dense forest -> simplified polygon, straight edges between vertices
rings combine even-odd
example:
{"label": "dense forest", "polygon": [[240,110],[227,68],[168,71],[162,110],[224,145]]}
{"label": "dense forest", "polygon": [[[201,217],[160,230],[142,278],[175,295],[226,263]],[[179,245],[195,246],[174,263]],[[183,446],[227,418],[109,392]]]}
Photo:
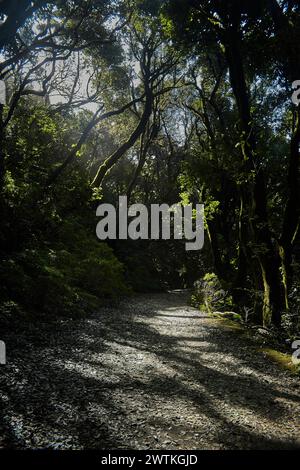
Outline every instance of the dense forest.
{"label": "dense forest", "polygon": [[[114,306],[146,293],[159,293],[181,289],[188,290],[190,304],[200,312],[226,317],[240,324],[272,333],[289,348],[300,336],[300,149],[300,6],[297,0],[0,0],[0,204],[1,216],[0,239],[0,340],[4,330],[23,321],[36,325],[57,319],[77,321],[108,305]],[[119,196],[127,196],[129,204],[204,205],[205,244],[202,250],[186,251],[184,240],[100,240],[96,238],[97,208],[102,202],[118,207]]]}

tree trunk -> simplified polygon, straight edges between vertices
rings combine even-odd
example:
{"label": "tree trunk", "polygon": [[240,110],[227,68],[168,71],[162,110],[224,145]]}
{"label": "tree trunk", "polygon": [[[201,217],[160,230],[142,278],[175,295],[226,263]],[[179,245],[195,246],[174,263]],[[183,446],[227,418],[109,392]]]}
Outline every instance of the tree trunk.
{"label": "tree trunk", "polygon": [[145,146],[144,143],[144,136],[142,136],[141,140],[142,138],[140,149],[139,160],[134,172],[133,176],[128,186],[127,191],[127,195],[128,205],[130,204],[130,200],[132,195],[132,193],[137,183],[137,181],[140,175],[144,165],[146,161],[146,159],[148,148],[148,143],[146,142]]}
{"label": "tree trunk", "polygon": [[5,173],[4,152],[3,146],[4,140],[3,116],[3,110],[4,106],[0,102],[0,194],[2,199],[2,194],[3,190]]}
{"label": "tree trunk", "polygon": [[283,283],[285,291],[285,306],[287,310],[289,308],[288,293],[291,284],[292,276],[292,256],[293,244],[299,227],[300,215],[300,206],[299,208],[300,194],[299,168],[300,156],[299,148],[300,142],[300,109],[298,106],[297,113],[296,126],[291,141],[288,176],[288,197],[285,210],[281,237],[279,241],[279,251],[281,259]]}
{"label": "tree trunk", "polygon": [[220,280],[227,281],[228,283],[230,276],[230,271],[231,273],[229,262],[224,262],[221,255],[222,252],[220,248],[217,234],[220,233],[216,228],[216,221],[215,220],[211,221],[207,221],[207,232],[211,248],[213,267],[214,265],[214,270]]}
{"label": "tree trunk", "polygon": [[234,298],[238,304],[244,301],[246,295],[243,295],[243,291],[247,286],[248,260],[246,244],[248,231],[247,230],[246,218],[244,212],[244,196],[241,189],[240,194],[240,204],[238,226],[238,265],[237,274],[234,285]]}
{"label": "tree trunk", "polygon": [[232,89],[236,100],[239,116],[242,138],[241,147],[243,156],[245,163],[244,167],[245,173],[250,181],[250,185],[248,182],[248,199],[245,203],[247,212],[249,216],[250,229],[253,235],[254,249],[254,256],[257,258],[260,269],[264,294],[262,318],[263,316],[263,324],[267,326],[271,323],[279,326],[281,321],[281,312],[283,305],[281,296],[282,288],[279,276],[279,268],[280,266],[278,252],[275,248],[269,228],[268,223],[266,188],[264,175],[262,168],[257,168],[256,153],[256,144],[254,134],[247,87],[243,66],[242,54],[240,49],[241,39],[238,30],[233,26],[228,28],[223,38],[224,42],[226,56],[228,63]]}
{"label": "tree trunk", "polygon": [[[291,140],[288,174],[287,181],[288,195],[283,218],[283,223],[281,235],[279,242],[279,251],[281,262],[282,282],[284,287],[285,297],[285,308],[289,309],[288,294],[292,279],[292,262],[293,244],[299,227],[300,217],[300,180],[299,176],[300,156],[299,150],[300,140],[300,109],[298,105],[296,113],[296,123]],[[266,4],[273,21],[281,59],[285,76],[292,85],[292,81],[300,79],[300,69],[299,60],[300,48],[297,28],[289,20],[276,0],[266,0]]]}
{"label": "tree trunk", "polygon": [[127,141],[122,144],[116,151],[105,160],[99,168],[96,174],[92,183],[92,187],[100,187],[102,183],[104,178],[112,167],[116,164],[123,155],[134,145],[145,129],[152,112],[153,102],[153,96],[152,91],[148,88],[146,91],[146,98],[144,110],[140,120],[137,126]]}

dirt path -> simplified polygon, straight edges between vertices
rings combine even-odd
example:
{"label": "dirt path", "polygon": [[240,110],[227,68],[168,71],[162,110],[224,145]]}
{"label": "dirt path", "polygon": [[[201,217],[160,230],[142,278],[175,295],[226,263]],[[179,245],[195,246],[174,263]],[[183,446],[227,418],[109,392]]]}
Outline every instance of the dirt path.
{"label": "dirt path", "polygon": [[225,328],[187,305],[185,296],[180,293],[140,296],[117,308],[105,308],[88,319],[62,322],[50,326],[46,324],[21,330],[1,338],[6,340],[8,352],[8,364],[1,368],[1,397],[0,446],[14,447],[79,449],[83,448],[180,449],[248,449],[283,448],[300,445],[300,386],[299,379],[280,369],[257,351],[255,345],[248,339]]}

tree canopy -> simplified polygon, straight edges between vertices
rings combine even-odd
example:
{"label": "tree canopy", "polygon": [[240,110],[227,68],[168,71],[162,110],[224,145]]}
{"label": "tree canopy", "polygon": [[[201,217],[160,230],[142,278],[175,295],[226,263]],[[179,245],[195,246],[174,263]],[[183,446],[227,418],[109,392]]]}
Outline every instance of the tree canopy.
{"label": "tree canopy", "polygon": [[[287,328],[294,337],[299,330],[300,274],[299,224],[300,216],[299,172],[300,108],[292,102],[293,82],[300,79],[299,4],[294,0],[239,1],[235,0],[156,0],[0,1],[0,79],[5,89],[5,98],[0,105],[1,300],[3,316],[16,312],[79,313],[108,298],[116,298],[134,291],[196,286],[192,299],[197,306],[214,310],[215,291],[222,291],[222,300],[218,299],[218,309],[232,310],[243,318],[251,309],[253,322],[282,329]],[[100,201],[117,204],[119,195],[127,195],[131,203],[205,204],[205,247],[200,253],[186,253],[181,241],[123,240],[100,242],[95,237],[95,210]]]}

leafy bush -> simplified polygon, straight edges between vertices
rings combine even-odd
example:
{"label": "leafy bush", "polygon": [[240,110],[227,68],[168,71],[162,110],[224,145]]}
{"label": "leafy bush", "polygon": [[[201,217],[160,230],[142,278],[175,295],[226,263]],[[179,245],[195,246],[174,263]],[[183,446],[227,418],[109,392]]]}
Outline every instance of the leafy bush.
{"label": "leafy bush", "polygon": [[[43,246],[28,248],[19,253],[14,253],[13,257],[2,260],[0,271],[0,281],[1,285],[0,294],[4,306],[8,302],[15,302],[26,310],[48,313],[52,315],[78,315],[105,299],[117,299],[128,292],[123,277],[123,266],[114,255],[112,250],[105,243],[97,242],[86,228],[74,224],[73,229],[76,229],[72,238],[69,221],[66,225],[66,233],[61,227],[61,238],[52,248]],[[63,239],[66,234],[69,241]]]}
{"label": "leafy bush", "polygon": [[197,281],[194,285],[194,291],[192,295],[192,305],[202,310],[212,313],[215,311],[224,311],[232,308],[233,301],[231,296],[229,296],[227,291],[223,289],[222,285],[216,274],[212,273],[207,273],[202,279]]}
{"label": "leafy bush", "polygon": [[300,338],[300,288],[298,283],[294,283],[291,288],[289,295],[289,311],[285,312],[282,316],[282,327],[288,339],[292,340],[292,341]]}
{"label": "leafy bush", "polygon": [[71,144],[81,132],[80,128],[88,117],[83,113],[80,118],[50,113],[48,109],[41,104],[32,104],[24,101],[12,119],[6,141],[7,164],[1,209],[4,213],[0,239],[3,250],[0,254],[0,313],[7,316],[22,312],[43,313],[49,315],[80,315],[107,299],[116,299],[128,292],[124,279],[123,267],[107,244],[98,241],[95,234],[96,222],[92,191],[87,174],[78,160],[71,164],[50,190],[45,183],[55,167],[65,160]]}

